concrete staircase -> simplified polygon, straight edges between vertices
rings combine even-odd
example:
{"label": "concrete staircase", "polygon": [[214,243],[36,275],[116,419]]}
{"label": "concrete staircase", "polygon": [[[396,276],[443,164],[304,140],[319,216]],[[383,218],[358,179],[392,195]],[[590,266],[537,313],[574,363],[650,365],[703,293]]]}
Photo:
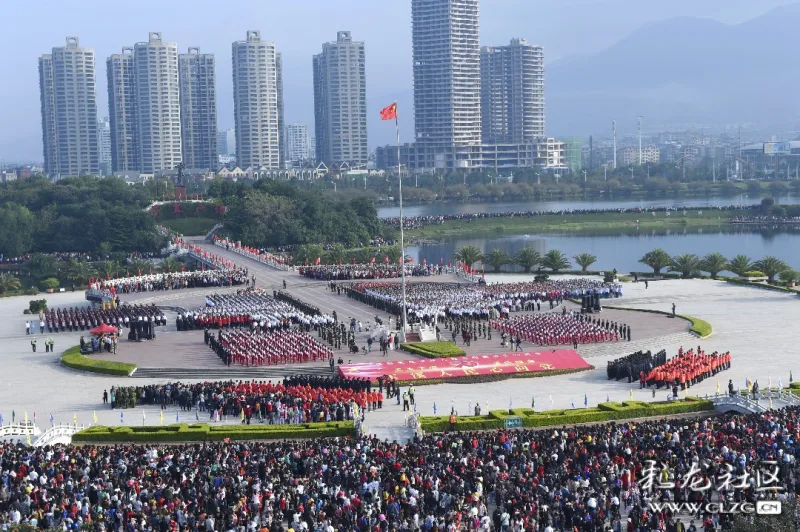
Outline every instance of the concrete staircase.
{"label": "concrete staircase", "polygon": [[290,366],[286,365],[253,367],[231,366],[222,366],[207,368],[138,368],[131,377],[138,378],[198,380],[241,379],[272,380],[279,380],[287,376],[299,374],[325,375],[331,375],[329,366]]}
{"label": "concrete staircase", "polygon": [[609,356],[620,357],[641,350],[650,350],[655,352],[673,345],[682,345],[687,349],[698,344],[702,341],[693,333],[687,331],[659,337],[638,340],[613,342],[600,344],[587,344],[579,345],[577,351],[582,357],[587,358]]}

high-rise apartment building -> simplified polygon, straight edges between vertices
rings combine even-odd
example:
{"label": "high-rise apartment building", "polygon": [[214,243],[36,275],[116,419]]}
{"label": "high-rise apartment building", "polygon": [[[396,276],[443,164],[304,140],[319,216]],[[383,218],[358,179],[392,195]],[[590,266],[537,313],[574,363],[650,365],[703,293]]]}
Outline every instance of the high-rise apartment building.
{"label": "high-rise apartment building", "polygon": [[199,48],[190,47],[187,54],[180,54],[178,59],[180,87],[180,111],[182,146],[182,161],[187,168],[203,168],[218,169],[217,137],[217,118],[215,80],[215,63],[213,54],[201,54]]}
{"label": "high-rise apartment building", "polygon": [[424,148],[434,156],[437,166],[445,165],[445,160],[454,158],[454,147],[477,145],[481,143],[481,91],[480,68],[479,19],[478,0],[412,0],[412,39],[415,129],[417,144]]}
{"label": "high-rise apartment building", "polygon": [[308,151],[308,160],[316,164],[317,162],[316,139],[313,135],[309,140]]}
{"label": "high-rise apartment building", "polygon": [[138,171],[148,173],[172,170],[182,161],[181,124],[180,113],[180,91],[177,43],[164,42],[160,32],[150,32],[148,42],[136,43],[134,47],[135,88],[138,141]]}
{"label": "high-rise apartment building", "polygon": [[111,155],[111,148],[110,125],[109,117],[105,117],[97,121],[98,132],[99,166],[100,174],[105,176],[111,174],[111,164],[112,160]]}
{"label": "high-rise apartment building", "polygon": [[217,151],[219,155],[232,155],[236,153],[236,143],[235,128],[219,131],[217,132]]}
{"label": "high-rise apartment building", "polygon": [[121,54],[113,54],[106,60],[111,150],[112,170],[116,172],[122,172],[138,170],[138,140],[136,106],[134,57],[132,47],[123,47]]}
{"label": "high-rise apartment building", "polygon": [[108,116],[98,120],[98,132],[99,164],[111,163],[110,125]]}
{"label": "high-rise apartment building", "polygon": [[282,71],[282,57],[280,53],[276,51],[276,69],[277,91],[278,117],[279,148],[281,165],[283,168],[285,165],[287,149],[285,135],[284,108],[283,74]]}
{"label": "high-rise apartment building", "polygon": [[482,47],[480,57],[482,142],[487,143],[518,143],[529,140],[544,138],[545,134],[544,69],[543,51],[540,46],[531,45],[525,39],[512,39],[509,45],[497,47]]}
{"label": "high-rise apartment building", "polygon": [[366,100],[365,52],[363,42],[354,42],[349,31],[339,31],[335,42],[324,43],[320,54],[315,55],[313,59],[315,118],[315,130],[317,146],[317,160],[336,165],[346,163],[351,165],[365,164],[368,159]]}
{"label": "high-rise apartment building", "polygon": [[234,116],[236,128],[236,145],[237,165],[243,169],[251,167],[257,168],[263,166],[269,169],[280,169],[280,161],[278,95],[278,75],[276,47],[274,41],[261,41],[260,31],[247,31],[246,41],[237,41],[232,44],[232,55],[234,102]]}
{"label": "high-rise apartment building", "polygon": [[97,123],[95,65],[94,50],[80,47],[78,37],[67,37],[65,47],[52,48],[52,53],[41,56],[39,60],[40,91],[43,135],[44,169],[47,174],[56,178],[86,174],[98,175],[99,171],[99,153]]}
{"label": "high-rise apartment building", "polygon": [[309,141],[308,128],[305,124],[296,123],[290,124],[286,127],[285,135],[287,146],[286,166],[298,166],[303,162],[308,160],[309,156]]}

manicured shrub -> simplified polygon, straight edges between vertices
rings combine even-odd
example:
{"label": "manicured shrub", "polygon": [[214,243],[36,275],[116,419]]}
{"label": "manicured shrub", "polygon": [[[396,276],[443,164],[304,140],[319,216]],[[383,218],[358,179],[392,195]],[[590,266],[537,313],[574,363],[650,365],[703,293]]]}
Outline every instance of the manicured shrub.
{"label": "manicured shrub", "polygon": [[[614,402],[602,403],[595,407],[535,412],[531,409],[512,409],[512,415],[520,417],[523,427],[538,427],[571,425],[584,423],[653,417],[714,410],[712,401],[690,397],[679,401],[649,403],[638,401]],[[492,411],[482,416],[469,416],[459,417],[456,430],[461,431],[503,429],[503,419],[509,416],[507,410]],[[449,416],[421,416],[420,420],[423,430],[427,432],[442,432],[450,430]]]}
{"label": "manicured shrub", "polygon": [[65,366],[73,369],[95,373],[119,376],[130,376],[138,366],[129,363],[103,360],[98,360],[87,357],[80,353],[80,347],[76,346],[66,350],[61,357],[61,363]]}
{"label": "manicured shrub", "polygon": [[308,423],[292,425],[241,425],[175,424],[167,426],[124,426],[120,427],[98,426],[90,427],[73,435],[73,442],[103,443],[108,442],[189,442],[233,440],[267,440],[355,436],[355,426],[351,420],[341,422]]}
{"label": "manicured shrub", "polygon": [[465,355],[465,351],[452,342],[443,341],[441,342],[429,342],[409,343],[401,344],[401,349],[430,359],[441,358],[449,358],[463,356]]}

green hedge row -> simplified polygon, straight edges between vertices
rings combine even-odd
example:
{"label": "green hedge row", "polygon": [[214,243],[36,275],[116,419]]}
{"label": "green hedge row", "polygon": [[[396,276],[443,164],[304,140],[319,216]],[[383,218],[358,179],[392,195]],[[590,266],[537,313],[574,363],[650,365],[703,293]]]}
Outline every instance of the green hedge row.
{"label": "green hedge row", "polygon": [[[688,321],[691,325],[690,330],[701,338],[705,338],[711,335],[713,331],[713,329],[710,323],[704,320],[692,316],[676,314],[676,317]],[[669,312],[651,309],[642,309],[605,305],[603,307],[608,309],[659,314],[669,316],[673,315]],[[580,303],[578,300],[572,300],[573,302]]]}
{"label": "green hedge row", "polygon": [[401,349],[430,359],[459,357],[466,355],[465,351],[452,342],[442,341],[438,342],[430,342],[408,343],[401,344]]}
{"label": "green hedge row", "polygon": [[745,279],[731,278],[727,278],[726,282],[739,285],[747,286],[769,290],[778,291],[787,293],[796,294],[800,293],[796,290],[791,288],[759,282],[752,282]]}
{"label": "green hedge row", "polygon": [[63,365],[73,369],[95,373],[119,376],[130,376],[137,367],[136,365],[128,363],[93,359],[80,353],[80,346],[76,346],[66,350],[61,356],[61,362]]}
{"label": "green hedge row", "polygon": [[[595,407],[537,412],[530,408],[512,409],[510,415],[508,410],[491,411],[484,416],[458,417],[456,430],[464,431],[502,429],[506,418],[516,416],[521,418],[522,426],[528,428],[536,427],[561,426],[595,422],[653,417],[697,412],[710,411],[715,409],[711,401],[690,397],[682,400],[667,402],[654,402],[628,401],[621,403],[602,403]],[[420,420],[423,430],[427,432],[444,432],[450,430],[449,416],[421,416]]]}
{"label": "green hedge row", "polygon": [[94,426],[74,434],[72,438],[73,442],[95,443],[118,442],[183,442],[237,440],[262,440],[314,438],[348,436],[355,436],[355,429],[353,421],[309,423],[290,425],[240,425],[174,424],[166,426],[122,426],[118,427]]}

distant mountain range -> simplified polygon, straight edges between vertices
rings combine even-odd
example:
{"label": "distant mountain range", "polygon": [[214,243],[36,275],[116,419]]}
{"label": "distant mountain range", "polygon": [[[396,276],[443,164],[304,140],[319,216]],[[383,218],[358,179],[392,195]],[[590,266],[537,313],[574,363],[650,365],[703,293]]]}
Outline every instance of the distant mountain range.
{"label": "distant mountain range", "polygon": [[548,131],[554,135],[595,133],[609,130],[614,117],[623,130],[631,131],[637,115],[644,115],[646,123],[657,124],[685,122],[727,124],[747,122],[763,125],[800,122],[800,64],[793,39],[800,24],[800,3],[777,8],[759,17],[737,25],[728,25],[707,19],[680,17],[646,25],[611,47],[593,54],[569,57],[548,66],[546,73],[548,117]]}

